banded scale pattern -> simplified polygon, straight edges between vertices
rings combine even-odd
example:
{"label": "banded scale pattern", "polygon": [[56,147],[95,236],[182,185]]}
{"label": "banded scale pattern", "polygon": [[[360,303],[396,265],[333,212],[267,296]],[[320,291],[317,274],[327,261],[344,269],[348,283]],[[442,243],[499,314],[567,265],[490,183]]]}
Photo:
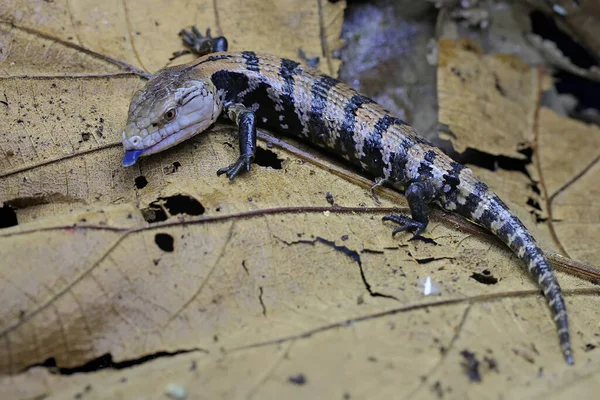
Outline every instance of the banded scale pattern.
{"label": "banded scale pattern", "polygon": [[418,158],[423,140],[412,139],[417,134],[412,127],[389,113],[370,99],[359,94],[349,87],[333,78],[305,68],[297,62],[266,55],[257,55],[252,52],[237,53],[214,53],[198,60],[189,67],[210,78],[218,90],[223,91],[224,103],[241,103],[255,111],[259,123],[272,130],[301,138],[319,147],[332,151],[373,174],[390,179],[394,157],[406,158],[410,150]]}
{"label": "banded scale pattern", "polygon": [[[373,101],[333,78],[304,67],[297,62],[269,55],[246,51],[240,53],[218,52],[207,55],[187,64],[162,70],[148,82],[147,86],[133,97],[128,126],[134,130],[140,120],[148,117],[136,104],[153,104],[171,93],[175,96],[182,86],[194,81],[195,93],[211,92],[199,101],[206,109],[232,115],[229,111],[241,108],[254,115],[258,124],[278,132],[297,137],[346,159],[364,170],[398,188],[405,188],[413,218],[395,218],[395,222],[412,224],[410,228],[424,229],[428,221],[425,203],[436,203],[444,209],[455,212],[487,228],[507,244],[524,262],[530,275],[537,281],[547,300],[556,324],[563,355],[569,364],[573,363],[566,308],[560,287],[540,247],[522,223],[497,196],[466,167],[455,162],[416,133],[412,127],[392,115]],[[252,125],[244,126],[244,146],[252,147]],[[239,162],[223,170],[238,172],[242,166]],[[130,150],[133,161],[146,149]],[[203,118],[209,122],[214,121],[214,114]],[[248,158],[242,160],[249,170]],[[213,102],[214,107],[206,106],[207,101]],[[124,133],[124,144],[130,139]]]}

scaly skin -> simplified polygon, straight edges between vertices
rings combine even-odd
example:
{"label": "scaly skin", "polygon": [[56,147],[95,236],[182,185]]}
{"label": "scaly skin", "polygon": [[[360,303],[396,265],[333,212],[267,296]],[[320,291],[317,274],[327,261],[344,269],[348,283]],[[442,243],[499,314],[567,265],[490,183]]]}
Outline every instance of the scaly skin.
{"label": "scaly skin", "polygon": [[[256,125],[262,126],[284,134],[295,136],[316,146],[337,154],[396,188],[404,188],[412,216],[394,215],[383,218],[400,224],[394,231],[412,230],[416,236],[428,225],[427,204],[433,202],[447,210],[455,212],[487,228],[511,248],[525,264],[530,275],[537,281],[547,300],[557,327],[560,345],[567,363],[573,364],[573,359],[566,308],[560,287],[548,262],[538,244],[522,223],[495,194],[466,167],[455,162],[416,133],[414,129],[368,98],[361,95],[346,85],[328,76],[302,66],[296,62],[269,55],[246,51],[241,53],[216,52],[186,64],[161,70],[132,98],[127,125],[123,135],[123,144],[127,151],[123,162],[125,166],[134,164],[137,158],[161,151],[205,130],[223,113],[238,124],[240,131],[240,156],[235,163],[218,171],[231,179],[250,168],[256,146]],[[195,50],[226,50],[227,43],[224,38],[204,37],[195,29],[193,34],[183,30],[185,42]]]}

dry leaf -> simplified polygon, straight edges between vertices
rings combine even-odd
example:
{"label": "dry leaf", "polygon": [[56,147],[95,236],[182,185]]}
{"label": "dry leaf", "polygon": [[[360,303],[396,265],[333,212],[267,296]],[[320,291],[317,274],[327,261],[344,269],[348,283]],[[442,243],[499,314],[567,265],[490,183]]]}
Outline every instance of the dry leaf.
{"label": "dry leaf", "polygon": [[442,133],[442,138],[450,140],[456,150],[462,153],[468,148],[485,148],[487,153],[494,155],[503,155],[517,159],[526,158],[519,150],[526,147],[533,138],[532,134],[539,90],[539,80],[537,72],[511,55],[486,55],[473,43],[467,40],[457,41],[442,39],[438,46],[438,76],[439,122],[448,126]]}
{"label": "dry leaf", "polygon": [[[410,240],[407,234],[391,238],[391,227],[380,220],[394,206],[407,207],[401,196],[380,192],[382,204],[377,206],[363,182],[348,171],[324,163],[329,159],[312,150],[310,155],[270,146],[264,140],[252,171],[230,183],[214,172],[237,158],[236,128],[225,124],[128,169],[120,167],[122,150],[118,142],[131,93],[145,82],[137,68],[155,71],[180,47],[175,32],[192,23],[231,35],[232,49],[252,48],[294,58],[299,46],[310,56],[325,52],[321,69],[337,70],[331,51],[338,47],[344,2],[297,3],[290,0],[235,7],[227,2],[109,3],[101,6],[84,3],[33,2],[4,5],[0,14],[19,27],[1,26],[19,54],[3,53],[0,138],[0,200],[18,208],[19,226],[1,230],[0,390],[8,398],[138,398],[161,398],[187,392],[189,398],[291,397],[360,398],[431,397],[550,396],[581,378],[594,375],[598,357],[597,323],[598,291],[593,285],[559,273],[572,320],[577,365],[569,368],[562,359],[547,305],[515,256],[505,248],[457,228],[445,219],[433,219],[423,242]],[[543,186],[540,195],[532,194],[530,177],[522,171],[478,171],[549,248],[563,245],[592,264],[600,258],[596,250],[571,244],[570,227],[582,230],[581,220],[571,219],[596,197],[581,194],[577,185],[594,176],[593,142],[598,130],[538,110],[538,74],[512,60],[465,55],[458,44],[445,42],[447,64],[440,64],[440,114],[451,128],[461,116],[444,105],[441,98],[497,91],[493,73],[473,87],[459,88],[444,73],[461,56],[469,71],[496,72],[507,97],[490,96],[490,102],[499,102],[487,131],[477,130],[468,142],[481,151],[518,157],[517,146],[523,139],[540,146],[529,172]],[[565,222],[554,223],[562,241],[554,242],[547,224],[538,222],[525,203],[533,197],[546,212],[544,197],[569,183],[551,202]],[[563,140],[587,154],[565,173],[552,140]],[[442,290],[439,296],[423,297],[421,281],[428,277]],[[498,134],[489,148],[482,134]],[[561,134],[563,125],[575,131],[567,140]],[[519,96],[512,80],[527,84]],[[591,208],[590,220],[597,219],[600,211]],[[481,384],[468,383],[477,375]]]}
{"label": "dry leaf", "polygon": [[598,265],[600,254],[597,239],[600,232],[600,210],[596,200],[600,193],[597,185],[600,163],[600,130],[597,126],[585,124],[561,117],[546,109],[540,109],[539,130],[539,162],[543,176],[544,190],[548,199],[549,223],[557,238],[562,253],[580,261]]}

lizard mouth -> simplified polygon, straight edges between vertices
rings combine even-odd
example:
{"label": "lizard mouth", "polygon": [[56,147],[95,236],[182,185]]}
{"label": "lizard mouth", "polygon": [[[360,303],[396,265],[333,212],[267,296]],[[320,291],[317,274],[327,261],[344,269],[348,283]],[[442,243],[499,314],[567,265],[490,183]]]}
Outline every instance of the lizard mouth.
{"label": "lizard mouth", "polygon": [[197,133],[206,129],[213,122],[210,120],[203,120],[183,128],[178,131],[166,136],[159,141],[148,147],[143,149],[130,149],[126,151],[122,161],[122,166],[127,167],[134,165],[138,159],[138,158],[159,152],[174,146],[188,139]]}

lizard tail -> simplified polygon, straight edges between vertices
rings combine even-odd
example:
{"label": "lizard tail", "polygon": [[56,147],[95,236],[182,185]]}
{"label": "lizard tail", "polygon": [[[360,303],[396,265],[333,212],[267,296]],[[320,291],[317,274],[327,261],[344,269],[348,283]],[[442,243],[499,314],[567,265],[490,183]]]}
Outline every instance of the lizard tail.
{"label": "lizard tail", "polygon": [[[552,313],[556,326],[560,344],[565,360],[569,365],[574,363],[570,338],[568,319],[565,303],[560,286],[547,259],[538,244],[520,220],[510,210],[501,199],[482,183],[478,182],[477,199],[467,199],[467,203],[463,210],[457,210],[466,217],[484,226],[502,240],[525,264],[529,273],[538,283],[544,294]],[[469,200],[473,206],[469,207]]]}

